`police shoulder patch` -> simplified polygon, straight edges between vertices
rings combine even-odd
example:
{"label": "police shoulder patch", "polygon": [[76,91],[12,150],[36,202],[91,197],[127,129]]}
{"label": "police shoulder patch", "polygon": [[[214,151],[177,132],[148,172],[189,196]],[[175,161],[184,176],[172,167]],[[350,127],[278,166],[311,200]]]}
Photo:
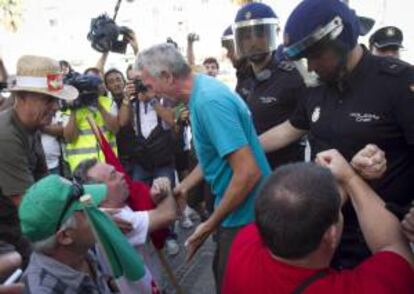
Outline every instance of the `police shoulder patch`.
{"label": "police shoulder patch", "polygon": [[296,68],[295,67],[294,63],[290,61],[282,61],[278,63],[278,68],[284,71],[291,71]]}
{"label": "police shoulder patch", "polygon": [[405,62],[395,58],[383,58],[382,56],[380,63],[380,71],[391,75],[399,75],[405,70],[411,66],[411,65]]}

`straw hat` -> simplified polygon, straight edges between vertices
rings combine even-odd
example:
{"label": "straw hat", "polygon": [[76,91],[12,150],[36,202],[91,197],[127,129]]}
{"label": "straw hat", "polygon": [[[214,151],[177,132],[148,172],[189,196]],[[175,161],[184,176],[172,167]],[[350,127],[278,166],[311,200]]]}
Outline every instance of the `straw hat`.
{"label": "straw hat", "polygon": [[8,89],[12,92],[25,91],[30,92],[46,94],[57,98],[70,101],[76,99],[79,93],[75,87],[63,84],[63,76],[58,61],[52,59],[47,57],[29,55],[25,55],[20,58],[17,63],[17,67],[15,84]]}

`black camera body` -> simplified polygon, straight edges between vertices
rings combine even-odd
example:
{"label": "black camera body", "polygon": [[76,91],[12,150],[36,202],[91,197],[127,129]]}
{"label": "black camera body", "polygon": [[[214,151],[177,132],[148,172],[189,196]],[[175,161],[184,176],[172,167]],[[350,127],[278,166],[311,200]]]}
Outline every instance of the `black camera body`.
{"label": "black camera body", "polygon": [[136,94],[143,93],[147,92],[148,90],[148,89],[140,79],[136,79],[134,80],[135,92]]}
{"label": "black camera body", "polygon": [[71,104],[67,104],[66,102],[62,100],[62,104],[61,106],[62,110],[69,109],[76,110],[85,107],[92,107],[97,108],[98,104],[99,92],[99,85],[102,84],[102,80],[99,77],[90,75],[83,75],[79,74],[70,79],[66,80],[66,84],[71,85],[79,91],[79,96]]}
{"label": "black camera body", "polygon": [[124,26],[118,26],[108,15],[104,14],[91,20],[90,30],[86,38],[91,42],[91,46],[96,50],[103,53],[110,51],[112,52],[124,54],[126,51],[128,41],[126,37],[132,31],[128,28]]}

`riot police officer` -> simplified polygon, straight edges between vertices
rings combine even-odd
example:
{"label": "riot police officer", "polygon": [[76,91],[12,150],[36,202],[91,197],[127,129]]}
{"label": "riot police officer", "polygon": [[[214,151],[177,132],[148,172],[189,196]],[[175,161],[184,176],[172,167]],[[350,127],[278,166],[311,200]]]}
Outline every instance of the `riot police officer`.
{"label": "riot police officer", "polygon": [[[247,91],[246,102],[251,110],[256,130],[260,134],[285,121],[293,112],[296,107],[298,100],[304,96],[306,89],[301,76],[296,69],[293,63],[279,59],[276,53],[277,46],[276,39],[279,28],[278,19],[271,7],[261,3],[249,3],[242,7],[238,12],[235,19],[234,30],[236,57],[245,58],[249,61],[249,82],[244,83],[250,87]],[[279,151],[266,154],[272,169],[282,164],[295,161],[302,161],[304,157],[304,146],[299,139]]]}
{"label": "riot police officer", "polygon": [[232,26],[228,26],[223,33],[221,39],[221,44],[224,49],[226,49],[226,56],[231,62],[236,72],[237,83],[236,84],[235,90],[245,101],[249,93],[251,80],[249,78],[249,64],[247,58],[238,58],[235,52],[234,43],[234,37],[233,33]]}
{"label": "riot police officer", "polygon": [[[350,162],[356,153],[363,152],[366,157],[366,162],[352,162],[353,166],[366,178],[371,180],[370,184],[398,216],[413,199],[414,181],[414,115],[414,70],[412,66],[397,59],[372,56],[366,48],[358,44],[359,26],[358,18],[346,5],[337,0],[304,0],[294,9],[287,22],[285,29],[285,55],[291,59],[307,58],[308,70],[317,72],[320,82],[318,86],[309,89],[306,99],[301,100],[295,113],[288,121],[264,134],[261,138],[262,145],[267,150],[274,150],[282,147],[305,133],[309,134],[313,156],[321,151],[333,148],[338,149]],[[344,209],[344,233],[333,264],[337,267],[353,267],[370,254],[361,235],[354,213],[348,204]],[[383,155],[380,149],[385,152],[386,164]]]}

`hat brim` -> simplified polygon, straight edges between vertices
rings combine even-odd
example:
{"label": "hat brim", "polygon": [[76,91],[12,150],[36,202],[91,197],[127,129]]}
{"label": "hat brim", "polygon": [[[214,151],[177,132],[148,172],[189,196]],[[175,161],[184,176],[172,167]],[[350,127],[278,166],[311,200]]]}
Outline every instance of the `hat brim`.
{"label": "hat brim", "polygon": [[384,48],[393,46],[394,47],[403,48],[402,44],[396,41],[394,42],[389,42],[381,44],[375,43],[374,42],[374,47],[379,48],[377,49],[382,49]]}
{"label": "hat brim", "polygon": [[8,91],[13,92],[23,92],[21,91],[36,93],[45,94],[62,100],[71,101],[75,100],[78,96],[79,94],[78,90],[74,87],[70,85],[64,85],[63,89],[57,91],[53,91],[46,89],[41,88],[23,87],[19,87],[15,86],[8,89]]}
{"label": "hat brim", "polygon": [[[85,195],[91,195],[92,200],[91,204],[95,206],[99,206],[107,196],[107,186],[104,184],[90,184],[88,185],[83,185]],[[74,206],[75,210],[79,210],[83,208],[84,204],[79,201],[74,204]]]}
{"label": "hat brim", "polygon": [[[104,184],[91,184],[89,185],[83,185],[84,193],[84,195],[90,195],[91,197],[91,202],[90,204],[94,206],[99,206],[103,201],[106,197],[107,193],[107,186]],[[63,218],[63,219],[67,219],[70,216],[76,211],[82,210],[85,206],[85,204],[80,201],[76,201],[68,210]]]}

